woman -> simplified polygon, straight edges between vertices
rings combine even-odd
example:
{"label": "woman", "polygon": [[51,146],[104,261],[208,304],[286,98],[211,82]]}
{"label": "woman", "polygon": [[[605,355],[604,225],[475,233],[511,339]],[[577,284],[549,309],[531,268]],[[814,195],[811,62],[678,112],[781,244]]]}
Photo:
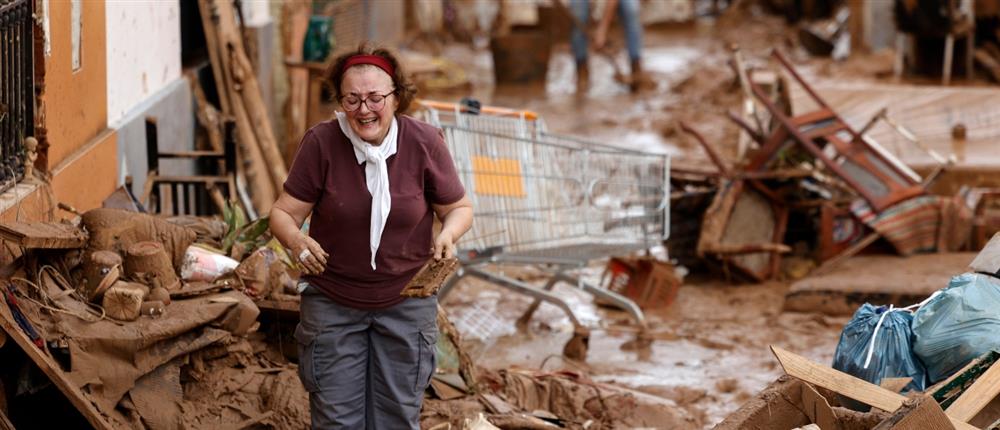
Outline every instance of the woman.
{"label": "woman", "polygon": [[[284,191],[271,210],[270,230],[305,266],[307,287],[302,293],[299,324],[295,332],[299,353],[299,376],[309,394],[313,429],[417,429],[422,396],[435,368],[434,352],[437,337],[436,298],[405,298],[399,295],[404,286],[430,258],[452,258],[456,240],[472,226],[472,206],[463,189],[439,129],[402,114],[413,100],[415,92],[396,59],[388,50],[363,47],[337,58],[327,71],[330,87],[341,109],[334,119],[316,125],[305,134],[284,186]],[[436,237],[432,233],[435,214],[443,223]],[[311,213],[308,237],[299,228]]]}

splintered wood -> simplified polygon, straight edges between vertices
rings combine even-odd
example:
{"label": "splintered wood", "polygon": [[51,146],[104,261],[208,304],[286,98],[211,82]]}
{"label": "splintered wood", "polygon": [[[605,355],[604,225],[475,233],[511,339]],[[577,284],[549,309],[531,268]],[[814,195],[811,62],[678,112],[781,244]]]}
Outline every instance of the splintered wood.
{"label": "splintered wood", "polygon": [[451,259],[432,260],[425,264],[406,286],[401,293],[402,296],[422,298],[429,297],[437,292],[451,274],[455,272],[458,268],[459,264],[457,258],[449,258]]}
{"label": "splintered wood", "polygon": [[86,246],[87,234],[80,228],[67,224],[56,222],[34,223],[9,222],[0,224],[0,238],[22,247],[27,248],[62,249],[76,249]]}
{"label": "splintered wood", "polygon": [[[825,366],[820,365],[802,357],[778,347],[772,346],[772,351],[786,373],[803,381],[835,392],[879,409],[889,412],[896,412],[908,398],[858,378]],[[943,428],[953,428],[961,430],[971,430],[977,428],[948,413],[944,418],[952,427],[927,427],[932,429]],[[928,406],[919,407],[920,414],[934,415],[934,409],[928,410]],[[908,427],[889,427],[896,430]]]}

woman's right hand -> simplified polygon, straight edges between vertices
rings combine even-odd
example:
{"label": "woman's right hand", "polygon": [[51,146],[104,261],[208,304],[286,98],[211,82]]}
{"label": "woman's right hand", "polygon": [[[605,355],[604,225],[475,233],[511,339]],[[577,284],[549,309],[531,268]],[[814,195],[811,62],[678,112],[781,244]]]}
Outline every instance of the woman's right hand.
{"label": "woman's right hand", "polygon": [[308,274],[318,275],[325,271],[327,260],[329,256],[315,240],[308,236],[302,234],[298,241],[292,246],[291,250],[294,256],[302,265]]}

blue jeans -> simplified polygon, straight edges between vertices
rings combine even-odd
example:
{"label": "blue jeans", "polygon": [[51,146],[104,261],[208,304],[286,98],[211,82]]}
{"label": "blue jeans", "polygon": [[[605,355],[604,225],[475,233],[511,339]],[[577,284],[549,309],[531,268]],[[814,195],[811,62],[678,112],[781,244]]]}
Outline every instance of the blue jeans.
{"label": "blue jeans", "polygon": [[[642,28],[639,19],[639,0],[618,0],[617,12],[625,33],[626,46],[630,60],[636,62],[641,58],[642,34]],[[574,57],[578,65],[587,62],[588,40],[583,28],[579,28],[590,24],[590,0],[571,0],[570,7],[579,25],[574,26],[571,35],[571,46]]]}

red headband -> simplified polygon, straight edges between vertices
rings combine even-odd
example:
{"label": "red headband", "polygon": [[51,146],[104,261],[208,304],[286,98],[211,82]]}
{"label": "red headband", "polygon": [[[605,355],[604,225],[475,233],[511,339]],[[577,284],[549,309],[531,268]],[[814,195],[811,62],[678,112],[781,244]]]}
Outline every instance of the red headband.
{"label": "red headband", "polygon": [[394,78],[394,69],[389,61],[383,57],[375,55],[355,55],[348,58],[343,67],[341,72],[346,72],[347,69],[355,65],[368,64],[373,65],[383,70],[392,78]]}

